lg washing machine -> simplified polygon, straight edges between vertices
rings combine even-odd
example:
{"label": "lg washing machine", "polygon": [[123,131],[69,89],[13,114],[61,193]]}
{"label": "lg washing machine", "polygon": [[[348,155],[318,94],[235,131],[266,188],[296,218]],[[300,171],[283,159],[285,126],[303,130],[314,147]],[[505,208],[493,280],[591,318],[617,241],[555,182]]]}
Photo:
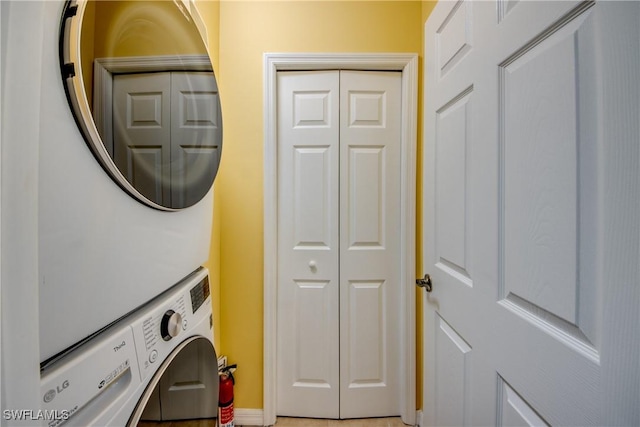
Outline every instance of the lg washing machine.
{"label": "lg washing machine", "polygon": [[207,269],[200,269],[190,276],[54,362],[44,367],[42,374],[41,393],[44,426],[129,426],[144,425],[144,421],[155,422],[165,420],[207,418],[216,418],[219,384],[216,353],[213,345],[212,316]]}
{"label": "lg washing machine", "polygon": [[[40,360],[43,366],[64,355],[168,289],[205,263],[208,259],[213,211],[213,183],[221,159],[222,127],[220,101],[206,40],[206,29],[192,0],[54,1],[42,1],[44,21],[41,63],[24,70],[41,80],[40,118],[38,221],[40,337]],[[136,369],[132,364],[128,369],[134,385]],[[23,25],[43,25],[27,21]]]}

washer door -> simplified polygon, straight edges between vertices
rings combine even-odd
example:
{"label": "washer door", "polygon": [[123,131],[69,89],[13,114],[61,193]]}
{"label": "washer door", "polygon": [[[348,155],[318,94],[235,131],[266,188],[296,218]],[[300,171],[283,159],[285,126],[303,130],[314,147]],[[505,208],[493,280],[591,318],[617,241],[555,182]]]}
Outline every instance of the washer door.
{"label": "washer door", "polygon": [[139,201],[157,209],[174,210],[189,207],[201,200],[211,188],[220,163],[222,144],[221,108],[215,76],[200,29],[204,28],[194,5],[189,11],[183,2],[143,0],[103,1],[93,0],[80,0],[67,2],[62,22],[60,50],[62,74],[68,99],[80,130],[98,162],[120,186]]}
{"label": "washer door", "polygon": [[217,418],[219,387],[219,380],[217,366],[217,355],[211,342],[203,337],[194,336],[184,341],[168,356],[154,375],[137,405],[129,421],[127,426],[144,426],[146,421],[164,421],[175,420]]}

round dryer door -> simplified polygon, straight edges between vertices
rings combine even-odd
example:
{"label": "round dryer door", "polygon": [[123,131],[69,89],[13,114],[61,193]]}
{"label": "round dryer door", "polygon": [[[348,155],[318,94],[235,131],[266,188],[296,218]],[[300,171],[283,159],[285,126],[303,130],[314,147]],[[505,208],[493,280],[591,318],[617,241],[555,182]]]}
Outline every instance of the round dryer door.
{"label": "round dryer door", "polygon": [[112,1],[80,0],[67,2],[62,24],[60,50],[62,74],[68,99],[81,132],[96,158],[117,184],[140,201],[156,209],[177,210],[194,205],[210,191],[221,159],[222,139],[221,108],[217,85],[207,48],[203,40],[204,26],[192,2],[140,0]]}

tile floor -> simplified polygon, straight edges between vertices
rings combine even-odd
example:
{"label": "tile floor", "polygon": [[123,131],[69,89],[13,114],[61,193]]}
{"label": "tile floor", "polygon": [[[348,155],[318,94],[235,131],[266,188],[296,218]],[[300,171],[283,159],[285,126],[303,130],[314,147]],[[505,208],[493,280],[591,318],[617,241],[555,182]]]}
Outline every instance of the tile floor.
{"label": "tile floor", "polygon": [[279,417],[275,426],[278,427],[406,427],[400,418],[383,418],[363,419],[341,420],[310,419],[300,418],[293,418]]}
{"label": "tile floor", "polygon": [[[298,418],[278,417],[275,427],[407,427],[402,422],[400,418],[382,418],[364,419],[342,420],[311,419],[305,418]],[[215,420],[189,420],[185,421],[161,422],[140,422],[137,427],[215,427]],[[236,427],[250,427],[244,426],[236,425]]]}

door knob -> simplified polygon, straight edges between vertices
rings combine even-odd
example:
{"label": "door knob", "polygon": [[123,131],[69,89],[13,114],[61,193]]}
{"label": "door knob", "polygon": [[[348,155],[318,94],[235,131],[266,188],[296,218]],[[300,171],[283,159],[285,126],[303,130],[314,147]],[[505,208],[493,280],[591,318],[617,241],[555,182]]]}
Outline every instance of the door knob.
{"label": "door knob", "polygon": [[416,279],[416,284],[417,286],[425,288],[426,292],[432,292],[432,282],[429,274],[425,274],[423,279]]}
{"label": "door knob", "polygon": [[312,260],[310,261],[309,261],[308,265],[311,271],[315,273],[317,270],[317,265],[316,261]]}

